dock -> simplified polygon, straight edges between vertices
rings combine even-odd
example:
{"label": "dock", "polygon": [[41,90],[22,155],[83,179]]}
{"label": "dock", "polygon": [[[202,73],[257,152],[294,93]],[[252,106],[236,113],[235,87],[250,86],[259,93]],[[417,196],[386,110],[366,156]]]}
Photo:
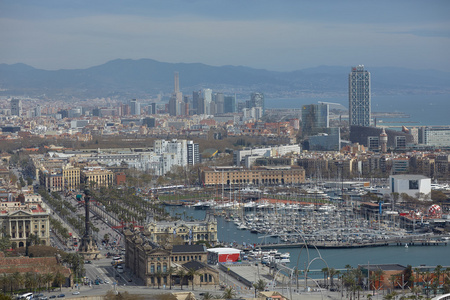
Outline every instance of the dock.
{"label": "dock", "polygon": [[[357,248],[372,247],[395,246],[447,246],[448,241],[431,240],[415,239],[411,237],[406,238],[402,239],[389,240],[372,242],[354,243],[323,242],[310,243],[306,243],[309,248],[326,249],[336,249]],[[305,246],[305,243],[277,243],[279,244],[261,244],[257,246],[265,249],[272,248],[299,248]]]}

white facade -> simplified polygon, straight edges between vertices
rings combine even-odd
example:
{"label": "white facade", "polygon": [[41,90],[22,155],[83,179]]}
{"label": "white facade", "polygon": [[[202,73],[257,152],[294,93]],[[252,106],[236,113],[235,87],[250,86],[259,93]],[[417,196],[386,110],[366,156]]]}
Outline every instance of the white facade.
{"label": "white facade", "polygon": [[[234,165],[239,166],[243,163],[244,160],[247,156],[252,157],[280,157],[285,155],[289,153],[300,153],[301,149],[297,143],[292,145],[284,145],[272,147],[241,150],[235,150],[233,153],[233,161]],[[252,161],[251,157],[247,162]]]}
{"label": "white facade", "polygon": [[423,141],[425,145],[428,145],[438,147],[449,147],[450,145],[450,126],[435,126],[431,127],[425,127],[423,130]]}
{"label": "white facade", "polygon": [[396,193],[400,194],[405,193],[412,197],[416,197],[420,194],[426,195],[430,195],[431,191],[431,179],[425,176],[421,175],[410,175],[404,174],[406,175],[392,175],[389,177],[390,187],[390,193]]}

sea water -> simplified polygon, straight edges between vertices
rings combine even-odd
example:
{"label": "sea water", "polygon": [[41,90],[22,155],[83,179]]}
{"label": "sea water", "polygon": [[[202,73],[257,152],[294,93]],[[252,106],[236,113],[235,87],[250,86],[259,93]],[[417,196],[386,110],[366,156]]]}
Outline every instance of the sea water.
{"label": "sea water", "polygon": [[[422,265],[432,266],[441,265],[446,267],[450,267],[450,245],[445,246],[410,246],[407,248],[403,246],[395,246],[373,247],[341,249],[321,249],[317,250],[313,248],[303,249],[301,247],[295,248],[282,248],[278,250],[283,253],[290,252],[290,263],[289,267],[302,269],[312,260],[317,257],[322,257],[326,264],[320,259],[316,259],[310,266],[309,270],[319,270],[326,267],[338,269],[344,269],[346,265],[350,265],[355,268],[359,265],[376,264],[400,264],[405,266],[410,265],[414,267]],[[254,234],[247,230],[241,230],[232,222],[227,221],[224,217],[217,217],[218,225],[218,237],[219,241],[230,246],[237,245],[251,245],[263,243],[270,244],[274,244],[280,242],[277,238],[271,237],[265,237],[261,234]],[[184,214],[186,218],[193,218],[199,220],[204,220],[206,211],[204,210],[197,210],[186,207],[168,207],[167,211],[172,215],[179,213]]]}
{"label": "sea water", "polygon": [[[434,95],[372,95],[371,102],[371,112],[389,112],[402,113],[409,117],[403,118],[381,118],[377,120],[377,124],[380,121],[397,122],[408,127],[413,126],[425,126],[450,125],[450,94],[438,94]],[[329,98],[291,98],[269,99],[265,99],[265,107],[269,109],[301,109],[303,105],[316,104],[320,101],[341,104],[343,108],[348,109],[348,98],[344,96],[337,96]]]}

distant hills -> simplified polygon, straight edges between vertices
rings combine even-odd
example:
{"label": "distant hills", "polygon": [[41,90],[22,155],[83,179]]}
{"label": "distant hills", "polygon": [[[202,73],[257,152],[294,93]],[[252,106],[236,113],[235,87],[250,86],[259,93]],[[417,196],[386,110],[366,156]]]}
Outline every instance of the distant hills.
{"label": "distant hills", "polygon": [[[211,66],[199,63],[167,63],[149,59],[132,60],[128,59],[117,59],[98,66],[82,69],[61,70],[51,71],[39,69],[23,64],[0,64],[0,95],[19,95],[55,97],[62,99],[108,97],[128,99],[133,98],[150,98],[160,93],[167,95],[173,91],[175,70],[179,72],[180,86],[183,93],[192,95],[192,91],[207,88],[230,94],[248,95],[254,91],[262,91],[269,97],[289,97],[346,95],[348,87],[348,76],[351,66],[322,66],[290,72],[278,72],[239,66]],[[450,93],[450,72],[430,70],[417,70],[389,67],[366,67],[372,75],[372,92],[380,94],[409,94]]]}

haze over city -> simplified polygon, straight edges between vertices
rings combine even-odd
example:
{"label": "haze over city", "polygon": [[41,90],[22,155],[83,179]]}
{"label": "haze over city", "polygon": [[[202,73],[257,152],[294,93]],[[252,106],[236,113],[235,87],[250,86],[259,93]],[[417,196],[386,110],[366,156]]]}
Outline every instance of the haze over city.
{"label": "haze over city", "polygon": [[7,0],[0,3],[0,63],[22,63],[47,70],[84,68],[102,64],[116,58],[131,59],[149,58],[166,62],[199,62],[215,66],[226,65],[240,65],[278,71],[289,71],[322,65],[349,66],[361,63],[371,67],[389,66],[422,69],[449,70],[448,50],[450,46],[450,21],[448,17],[450,6],[449,1],[377,1],[373,2],[349,1],[166,1],[78,1],[74,2],[49,0],[39,1],[13,1]]}

